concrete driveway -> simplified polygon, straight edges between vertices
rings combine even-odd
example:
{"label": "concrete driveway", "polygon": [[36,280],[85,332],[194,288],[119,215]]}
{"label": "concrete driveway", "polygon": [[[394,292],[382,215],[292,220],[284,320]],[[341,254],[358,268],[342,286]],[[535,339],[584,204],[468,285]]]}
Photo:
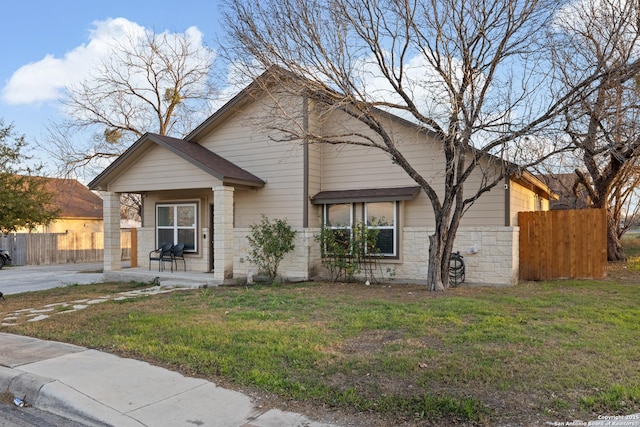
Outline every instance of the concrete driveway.
{"label": "concrete driveway", "polygon": [[73,284],[89,284],[103,281],[102,263],[82,263],[78,264],[71,264],[40,266],[6,266],[0,270],[0,290],[3,294],[8,295],[32,291],[48,289]]}

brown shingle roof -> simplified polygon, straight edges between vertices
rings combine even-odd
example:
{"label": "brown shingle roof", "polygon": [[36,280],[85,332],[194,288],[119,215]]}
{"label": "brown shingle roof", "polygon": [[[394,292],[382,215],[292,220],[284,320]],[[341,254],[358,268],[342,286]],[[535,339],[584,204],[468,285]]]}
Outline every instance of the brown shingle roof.
{"label": "brown shingle roof", "polygon": [[104,190],[111,177],[121,165],[126,164],[127,160],[135,157],[138,150],[152,142],[165,148],[192,164],[220,180],[226,185],[234,185],[260,188],[266,185],[264,181],[252,174],[197,143],[158,134],[147,133],[142,136],[109,166],[93,180],[89,184],[89,188]]}
{"label": "brown shingle roof", "polygon": [[149,138],[155,142],[159,143],[188,161],[227,183],[242,183],[260,187],[264,186],[264,181],[252,174],[195,142],[189,142],[176,138],[154,134],[148,134]]}
{"label": "brown shingle roof", "polygon": [[51,178],[46,178],[45,188],[53,194],[52,204],[55,208],[60,209],[59,218],[88,218],[103,219],[103,200],[75,179]]}

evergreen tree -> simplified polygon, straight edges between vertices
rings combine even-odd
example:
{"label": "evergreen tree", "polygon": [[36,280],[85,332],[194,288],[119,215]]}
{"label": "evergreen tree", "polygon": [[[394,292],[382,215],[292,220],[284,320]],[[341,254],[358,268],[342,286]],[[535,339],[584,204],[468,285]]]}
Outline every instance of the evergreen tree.
{"label": "evergreen tree", "polygon": [[51,204],[53,194],[45,188],[45,179],[36,175],[41,172],[42,166],[23,166],[24,162],[31,159],[22,152],[27,146],[24,135],[16,135],[12,125],[5,125],[4,121],[0,118],[0,233],[5,233],[24,228],[31,230],[39,225],[45,225],[49,223],[56,217],[57,211]]}

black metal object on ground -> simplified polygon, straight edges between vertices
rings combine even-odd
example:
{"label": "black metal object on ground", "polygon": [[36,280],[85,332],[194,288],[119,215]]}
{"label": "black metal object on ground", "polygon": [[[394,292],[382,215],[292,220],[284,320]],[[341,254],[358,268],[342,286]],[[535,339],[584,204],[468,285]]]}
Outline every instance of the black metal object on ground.
{"label": "black metal object on ground", "polygon": [[450,287],[456,287],[465,280],[465,265],[463,260],[463,256],[459,252],[451,253],[449,265],[449,270],[450,284],[449,282]]}
{"label": "black metal object on ground", "polygon": [[11,258],[8,251],[4,250],[5,249],[0,249],[0,268],[1,270],[4,265],[8,265],[11,264]]}

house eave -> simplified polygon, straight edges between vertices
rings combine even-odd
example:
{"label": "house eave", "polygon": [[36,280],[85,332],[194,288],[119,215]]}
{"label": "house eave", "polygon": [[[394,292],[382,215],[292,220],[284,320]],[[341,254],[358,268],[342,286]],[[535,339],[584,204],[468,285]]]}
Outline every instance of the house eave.
{"label": "house eave", "polygon": [[147,140],[148,133],[145,133],[123,153],[119,156],[97,176],[88,184],[88,189],[96,191],[107,191],[107,186],[108,180],[113,173],[123,164],[138,151],[138,150]]}
{"label": "house eave", "polygon": [[534,175],[527,171],[524,171],[519,174],[511,176],[511,179],[515,182],[523,186],[532,190],[536,194],[549,200],[559,200],[559,195],[553,192],[549,186],[548,186]]}
{"label": "house eave", "polygon": [[266,183],[261,180],[260,182],[234,179],[224,178],[220,180],[223,182],[223,185],[239,188],[256,189],[264,187]]}
{"label": "house eave", "polygon": [[93,217],[87,216],[66,216],[64,217],[58,217],[54,218],[54,221],[78,221],[82,220],[83,221],[94,220],[98,220],[102,221],[103,220],[103,216],[97,216]]}
{"label": "house eave", "polygon": [[[193,156],[191,156],[177,148],[169,142],[175,140],[185,144],[198,144],[195,142],[190,142],[169,137],[146,133],[110,165],[99,175],[89,183],[89,188],[93,190],[106,191],[108,188],[108,183],[112,175],[131,158],[133,158],[146,142],[150,142],[160,146],[168,150],[175,155],[188,162],[221,181],[226,185],[253,188],[262,188],[266,184],[263,180],[220,157],[211,152],[210,154],[223,161],[226,166],[222,168],[227,169],[231,166],[241,176],[247,177],[229,176],[203,163]],[[201,149],[207,150],[203,146]]]}
{"label": "house eave", "polygon": [[330,191],[322,191],[311,197],[311,203],[315,205],[343,203],[348,202],[352,203],[367,202],[384,202],[393,201],[412,200],[420,193],[420,186],[412,186],[410,187],[376,188],[364,189],[340,190]]}

